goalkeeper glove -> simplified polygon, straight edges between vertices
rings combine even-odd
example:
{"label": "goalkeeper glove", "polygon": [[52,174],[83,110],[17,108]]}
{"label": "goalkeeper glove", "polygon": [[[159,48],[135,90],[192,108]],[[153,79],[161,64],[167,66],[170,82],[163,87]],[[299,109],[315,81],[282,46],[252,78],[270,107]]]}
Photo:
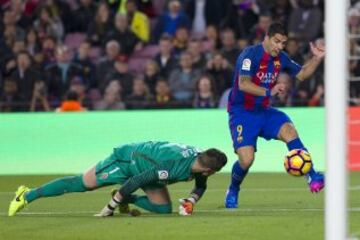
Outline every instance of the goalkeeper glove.
{"label": "goalkeeper glove", "polygon": [[194,197],[191,197],[187,198],[183,198],[179,199],[180,204],[179,209],[179,214],[185,216],[192,215],[193,209],[196,202],[196,199]]}

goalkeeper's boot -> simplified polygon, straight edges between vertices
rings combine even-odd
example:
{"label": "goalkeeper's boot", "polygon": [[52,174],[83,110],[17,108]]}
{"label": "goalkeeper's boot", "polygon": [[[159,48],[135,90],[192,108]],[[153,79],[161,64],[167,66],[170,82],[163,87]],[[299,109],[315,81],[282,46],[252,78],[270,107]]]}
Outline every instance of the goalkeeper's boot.
{"label": "goalkeeper's boot", "polygon": [[[129,214],[130,212],[130,208],[128,203],[120,203],[118,207],[119,209],[119,213],[122,214]],[[112,197],[114,197],[114,196],[118,190],[119,189],[112,189],[111,194]]]}
{"label": "goalkeeper's boot", "polygon": [[26,193],[30,191],[30,189],[24,186],[20,186],[15,193],[15,198],[11,201],[8,212],[8,216],[14,216],[17,212],[21,210],[28,204],[24,196],[25,194]]}
{"label": "goalkeeper's boot", "polygon": [[324,188],[325,185],[324,176],[322,173],[316,172],[318,173],[313,174],[313,176],[307,175],[309,188],[312,193],[316,193],[320,191]]}
{"label": "goalkeeper's boot", "polygon": [[238,197],[239,191],[234,190],[230,188],[229,188],[226,193],[225,200],[225,207],[228,208],[237,208],[238,206]]}

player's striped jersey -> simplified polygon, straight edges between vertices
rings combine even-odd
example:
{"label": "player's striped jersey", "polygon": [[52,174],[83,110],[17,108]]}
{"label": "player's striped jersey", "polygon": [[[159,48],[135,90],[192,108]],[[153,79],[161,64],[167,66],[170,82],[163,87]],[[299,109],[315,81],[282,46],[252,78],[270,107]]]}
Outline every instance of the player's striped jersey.
{"label": "player's striped jersey", "polygon": [[187,181],[192,176],[191,172],[191,168],[196,158],[201,151],[191,146],[175,143],[151,141],[124,145],[114,149],[114,154],[117,159],[124,162],[122,166],[124,171],[130,177],[138,175],[148,170],[152,170],[153,174],[157,181],[169,184],[181,181]]}
{"label": "player's striped jersey", "polygon": [[247,76],[251,77],[253,83],[259,86],[271,89],[276,83],[277,78],[280,72],[286,69],[290,75],[295,76],[300,72],[301,66],[289,58],[289,57],[285,52],[281,51],[277,57],[273,57],[265,51],[262,44],[257,44],[245,48],[239,56],[237,60],[233,76],[233,86],[230,92],[228,103],[228,112],[238,109],[244,109],[249,110],[269,107],[270,103],[269,97],[257,96],[244,92],[239,89],[239,80],[240,76]]}

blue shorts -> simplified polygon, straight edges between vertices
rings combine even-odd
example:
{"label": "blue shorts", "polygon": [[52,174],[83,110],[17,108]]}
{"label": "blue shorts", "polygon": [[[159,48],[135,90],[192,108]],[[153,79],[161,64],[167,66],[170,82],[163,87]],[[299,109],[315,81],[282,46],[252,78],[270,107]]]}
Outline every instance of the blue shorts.
{"label": "blue shorts", "polygon": [[291,119],[283,112],[271,107],[264,109],[259,109],[251,111],[242,109],[240,110],[238,109],[229,113],[229,127],[231,132],[231,136],[233,141],[233,146],[235,151],[241,147],[246,146],[252,146],[256,149],[257,138],[260,136],[267,140],[274,139],[278,139],[278,134],[283,124],[288,122],[292,123]]}

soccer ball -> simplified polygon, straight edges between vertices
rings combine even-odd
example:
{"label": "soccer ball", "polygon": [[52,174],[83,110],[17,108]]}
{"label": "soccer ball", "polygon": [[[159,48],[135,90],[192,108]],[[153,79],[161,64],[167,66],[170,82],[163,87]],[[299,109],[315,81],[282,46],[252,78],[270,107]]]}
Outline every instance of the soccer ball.
{"label": "soccer ball", "polygon": [[284,163],[285,168],[288,173],[293,176],[302,176],[308,173],[312,167],[312,163],[310,155],[308,152],[302,149],[293,149],[285,156]]}

